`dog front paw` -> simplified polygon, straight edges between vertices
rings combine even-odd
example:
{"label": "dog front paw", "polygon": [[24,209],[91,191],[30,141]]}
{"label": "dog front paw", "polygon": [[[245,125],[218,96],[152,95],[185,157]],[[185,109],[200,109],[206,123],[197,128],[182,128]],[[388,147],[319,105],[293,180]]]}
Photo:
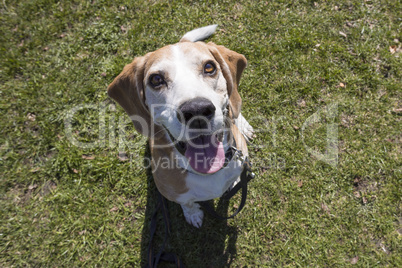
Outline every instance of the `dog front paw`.
{"label": "dog front paw", "polygon": [[202,225],[204,214],[202,210],[200,209],[200,205],[195,203],[193,203],[191,204],[181,205],[186,221],[191,225],[192,225],[197,228],[200,228]]}
{"label": "dog front paw", "polygon": [[235,123],[236,125],[243,135],[247,142],[250,142],[255,136],[253,127],[249,124],[247,120],[243,117],[241,113],[240,113],[238,117],[235,121]]}

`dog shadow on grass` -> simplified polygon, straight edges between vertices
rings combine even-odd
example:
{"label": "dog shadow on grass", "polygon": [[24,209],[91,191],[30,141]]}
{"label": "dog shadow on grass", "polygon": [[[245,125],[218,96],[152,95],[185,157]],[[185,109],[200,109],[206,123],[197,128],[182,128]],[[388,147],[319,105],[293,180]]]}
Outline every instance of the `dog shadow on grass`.
{"label": "dog shadow on grass", "polygon": [[[175,253],[187,267],[229,267],[236,256],[236,243],[238,231],[236,227],[229,225],[228,220],[220,220],[212,217],[204,211],[204,218],[202,227],[198,229],[188,224],[185,219],[180,205],[171,201],[167,201],[167,205],[170,218],[171,231],[164,252]],[[148,249],[150,241],[150,228],[152,215],[153,215],[158,201],[157,190],[152,175],[151,168],[147,169],[147,181],[148,185],[145,218],[143,225],[141,244],[141,252],[142,268],[148,263]],[[162,215],[162,211],[158,211],[156,233],[152,243],[155,254],[159,251],[165,237],[165,223]],[[221,200],[214,200],[215,206],[218,213],[223,216],[228,216],[228,202]],[[144,157],[150,157],[149,145]],[[166,266],[170,268],[175,266]]]}

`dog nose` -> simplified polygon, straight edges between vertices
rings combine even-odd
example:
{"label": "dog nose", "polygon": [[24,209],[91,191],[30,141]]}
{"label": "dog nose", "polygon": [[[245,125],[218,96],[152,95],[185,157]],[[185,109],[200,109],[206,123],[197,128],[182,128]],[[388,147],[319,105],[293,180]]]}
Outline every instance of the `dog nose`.
{"label": "dog nose", "polygon": [[189,127],[197,129],[207,128],[207,124],[213,117],[215,113],[215,107],[213,103],[209,100],[201,97],[198,97],[191,100],[185,102],[181,104],[177,113],[177,116],[180,122],[186,124],[190,123]]}

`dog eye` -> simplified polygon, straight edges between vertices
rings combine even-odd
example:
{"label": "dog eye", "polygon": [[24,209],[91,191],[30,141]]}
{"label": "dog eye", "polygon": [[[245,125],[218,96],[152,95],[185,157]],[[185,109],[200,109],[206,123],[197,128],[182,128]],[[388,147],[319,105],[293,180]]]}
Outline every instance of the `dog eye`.
{"label": "dog eye", "polygon": [[216,69],[215,65],[211,62],[207,62],[204,66],[204,73],[208,74],[212,74],[214,73]]}
{"label": "dog eye", "polygon": [[153,87],[157,87],[165,83],[165,81],[162,75],[156,74],[154,74],[149,77],[149,82]]}

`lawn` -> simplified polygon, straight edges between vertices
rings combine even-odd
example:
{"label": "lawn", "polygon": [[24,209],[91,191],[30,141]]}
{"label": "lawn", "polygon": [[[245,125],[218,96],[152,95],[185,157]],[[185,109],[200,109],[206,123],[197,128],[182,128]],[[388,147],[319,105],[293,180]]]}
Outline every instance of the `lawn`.
{"label": "lawn", "polygon": [[[138,267],[145,264],[149,235],[149,222],[157,200],[151,174],[145,164],[149,154],[147,140],[136,133],[124,111],[107,96],[106,87],[133,58],[178,41],[185,32],[201,26],[218,23],[219,29],[209,40],[245,55],[249,62],[238,89],[244,101],[242,113],[258,132],[249,149],[256,178],[250,182],[248,200],[244,209],[234,220],[220,221],[206,215],[202,228],[196,229],[186,223],[179,204],[168,203],[173,230],[166,248],[180,256],[188,267],[397,267],[402,265],[401,161],[402,69],[402,5],[400,1],[231,1],[7,1],[0,2],[0,267]],[[229,214],[239,205],[240,195],[227,203],[215,201],[221,212]],[[163,220],[159,218],[157,246],[161,243],[164,233]]]}

